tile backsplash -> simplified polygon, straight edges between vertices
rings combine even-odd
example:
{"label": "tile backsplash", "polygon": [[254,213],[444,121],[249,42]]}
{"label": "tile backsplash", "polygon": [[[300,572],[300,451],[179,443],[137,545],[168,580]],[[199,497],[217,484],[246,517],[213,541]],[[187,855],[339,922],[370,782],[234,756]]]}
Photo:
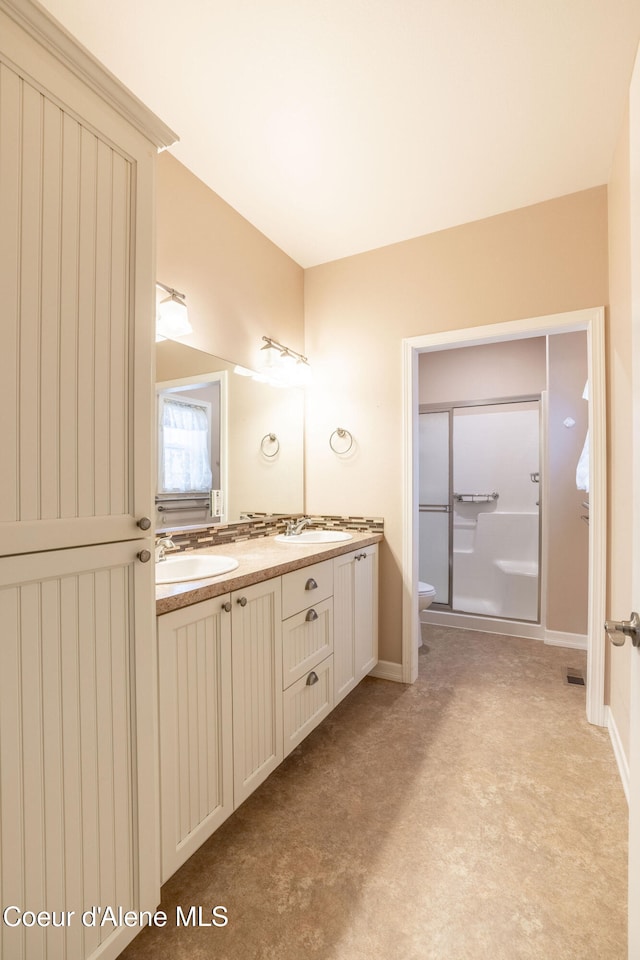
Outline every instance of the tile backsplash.
{"label": "tile backsplash", "polygon": [[287,521],[305,516],[309,518],[314,526],[320,526],[325,529],[342,529],[360,532],[384,533],[384,522],[382,518],[377,518],[346,516],[329,516],[302,514],[276,516],[255,513],[246,515],[247,519],[230,525],[216,525],[196,529],[178,530],[173,533],[167,532],[163,535],[170,536],[178,551],[185,551],[274,535],[285,531]]}

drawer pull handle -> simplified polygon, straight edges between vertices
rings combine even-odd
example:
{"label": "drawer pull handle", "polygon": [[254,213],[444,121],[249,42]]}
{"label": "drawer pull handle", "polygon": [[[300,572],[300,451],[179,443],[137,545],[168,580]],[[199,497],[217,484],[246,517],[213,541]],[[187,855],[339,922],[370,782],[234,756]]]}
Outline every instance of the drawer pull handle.
{"label": "drawer pull handle", "polygon": [[310,686],[316,684],[319,680],[318,675],[313,670],[308,676],[305,684]]}
{"label": "drawer pull handle", "polygon": [[231,610],[231,603],[232,602],[228,601],[222,604],[222,610],[225,612],[230,612]]}
{"label": "drawer pull handle", "polygon": [[247,602],[247,598],[244,596],[236,600],[239,605],[243,607],[246,606]]}
{"label": "drawer pull handle", "polygon": [[314,578],[309,578],[306,582],[305,586],[305,590],[310,590],[317,589],[318,585]]}
{"label": "drawer pull handle", "polygon": [[310,622],[318,620],[318,615],[315,609],[312,608],[308,610],[304,621]]}
{"label": "drawer pull handle", "polygon": [[367,555],[366,553],[358,553],[360,554],[356,554],[355,559],[358,560],[365,559]]}

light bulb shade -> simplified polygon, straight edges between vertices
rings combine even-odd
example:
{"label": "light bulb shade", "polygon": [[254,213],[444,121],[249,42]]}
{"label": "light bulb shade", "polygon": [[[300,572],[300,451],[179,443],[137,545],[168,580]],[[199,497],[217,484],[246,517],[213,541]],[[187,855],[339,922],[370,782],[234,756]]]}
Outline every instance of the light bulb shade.
{"label": "light bulb shade", "polygon": [[189,322],[186,303],[175,294],[171,295],[160,302],[157,309],[156,324],[156,336],[168,339],[176,339],[187,335],[193,332],[192,326]]}
{"label": "light bulb shade", "polygon": [[262,361],[260,365],[262,379],[266,380],[270,385],[280,387],[303,386],[310,382],[311,369],[306,357],[294,350],[264,335],[262,339],[266,342],[261,348]]}

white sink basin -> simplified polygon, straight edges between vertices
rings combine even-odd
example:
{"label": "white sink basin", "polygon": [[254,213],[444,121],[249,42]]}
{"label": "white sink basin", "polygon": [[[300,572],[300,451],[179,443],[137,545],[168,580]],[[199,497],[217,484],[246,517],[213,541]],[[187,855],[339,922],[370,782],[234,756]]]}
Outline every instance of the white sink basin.
{"label": "white sink basin", "polygon": [[155,567],[156,577],[156,584],[162,584],[210,578],[227,573],[238,567],[238,561],[228,556],[216,555],[193,555],[185,554],[158,562]]}
{"label": "white sink basin", "polygon": [[285,534],[280,534],[275,537],[276,542],[298,545],[311,544],[318,544],[349,541],[353,539],[352,534],[345,531],[331,530],[303,530],[300,534],[289,536]]}

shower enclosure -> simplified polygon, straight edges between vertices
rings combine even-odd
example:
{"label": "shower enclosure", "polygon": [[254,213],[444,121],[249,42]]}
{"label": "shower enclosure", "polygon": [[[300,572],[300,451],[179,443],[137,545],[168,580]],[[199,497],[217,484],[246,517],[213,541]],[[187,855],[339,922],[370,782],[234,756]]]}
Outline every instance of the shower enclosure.
{"label": "shower enclosure", "polygon": [[540,395],[490,401],[419,407],[419,578],[435,587],[434,609],[535,622],[540,621]]}

